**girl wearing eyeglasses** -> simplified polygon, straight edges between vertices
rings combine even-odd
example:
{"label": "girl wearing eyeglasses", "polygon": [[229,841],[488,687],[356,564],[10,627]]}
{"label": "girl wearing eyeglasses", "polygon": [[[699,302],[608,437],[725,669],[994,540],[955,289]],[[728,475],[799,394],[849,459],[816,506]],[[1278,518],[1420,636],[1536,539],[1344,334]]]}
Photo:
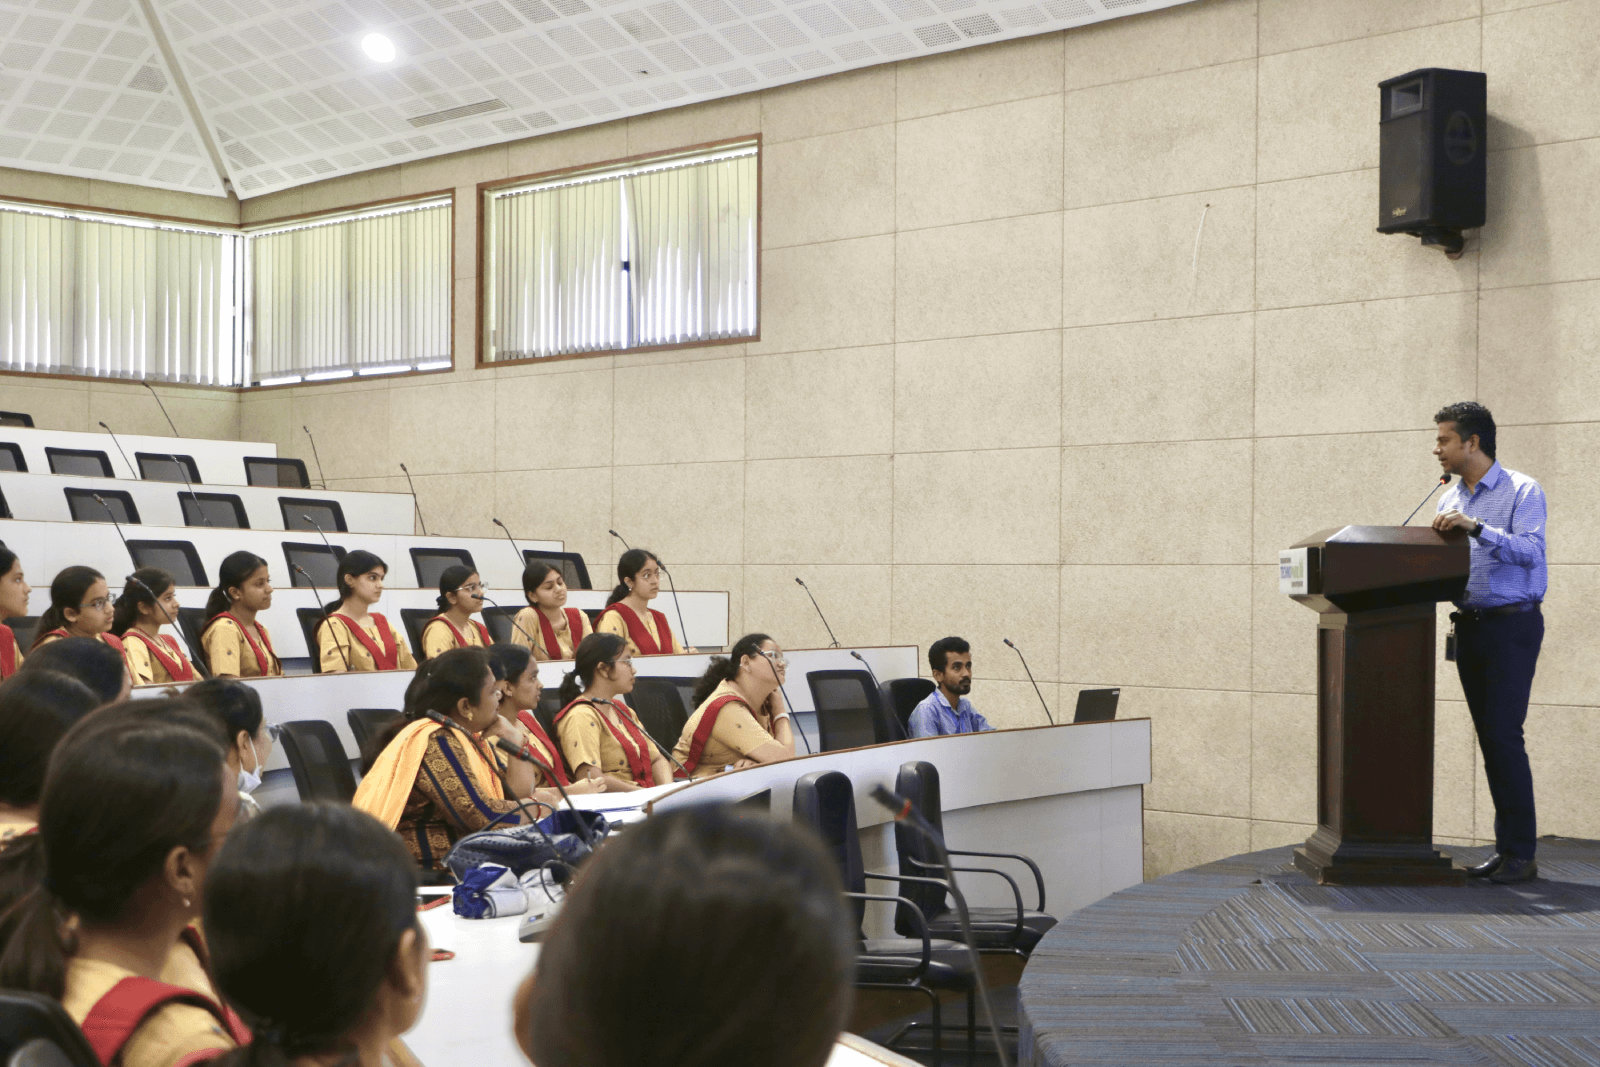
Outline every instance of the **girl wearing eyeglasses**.
{"label": "girl wearing eyeglasses", "polygon": [[796,753],[790,712],[784,701],[781,684],[785,677],[786,660],[776,642],[766,634],[752,633],[735,642],[728,657],[713,657],[707,671],[696,683],[694,693],[697,709],[688,719],[672,755],[697,779],[721,772],[792,759]]}
{"label": "girl wearing eyeglasses", "polygon": [[84,566],[70,566],[58,573],[50,587],[51,604],[41,617],[37,627],[37,635],[31,647],[37,648],[54,641],[69,637],[86,637],[98,640],[126,656],[123,642],[110,632],[113,621],[113,605],[106,580],[99,571]]}
{"label": "girl wearing eyeglasses", "polygon": [[649,602],[658,596],[660,583],[660,559],[647,550],[631,548],[620,557],[617,569],[620,583],[612,593],[608,606],[596,625],[596,632],[613,634],[624,639],[631,654],[636,656],[682,653],[686,650],[671,629],[664,614],[649,607]]}
{"label": "girl wearing eyeglasses", "polygon": [[523,587],[530,606],[517,613],[510,642],[529,649],[539,661],[572,659],[577,645],[594,630],[585,612],[566,606],[568,592],[561,570],[545,561],[534,561],[524,570]]}
{"label": "girl wearing eyeglasses", "polygon": [[431,659],[453,648],[462,647],[489,648],[493,643],[485,625],[471,617],[482,609],[484,603],[483,590],[479,574],[465,566],[456,564],[442,571],[439,584],[440,594],[437,601],[440,613],[428,621],[421,633],[422,660]]}

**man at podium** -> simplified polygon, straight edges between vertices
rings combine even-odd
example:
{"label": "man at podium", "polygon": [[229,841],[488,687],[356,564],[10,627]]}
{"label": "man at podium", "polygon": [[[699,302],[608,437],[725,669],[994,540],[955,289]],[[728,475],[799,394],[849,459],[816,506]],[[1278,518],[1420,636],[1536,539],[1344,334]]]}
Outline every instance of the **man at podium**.
{"label": "man at podium", "polygon": [[1548,586],[1546,558],[1546,503],[1542,487],[1528,476],[1502,467],[1496,460],[1495,422],[1485,406],[1471,401],[1449,405],[1436,413],[1437,435],[1434,453],[1445,472],[1461,479],[1441,496],[1433,526],[1438,530],[1463,529],[1470,535],[1471,560],[1466,592],[1451,615],[1453,626],[1447,652],[1453,651],[1461,684],[1474,722],[1495,811],[1496,853],[1467,874],[1505,885],[1536,878],[1536,816],[1532,777],[1523,733],[1532,681],[1545,630],[1540,604]]}

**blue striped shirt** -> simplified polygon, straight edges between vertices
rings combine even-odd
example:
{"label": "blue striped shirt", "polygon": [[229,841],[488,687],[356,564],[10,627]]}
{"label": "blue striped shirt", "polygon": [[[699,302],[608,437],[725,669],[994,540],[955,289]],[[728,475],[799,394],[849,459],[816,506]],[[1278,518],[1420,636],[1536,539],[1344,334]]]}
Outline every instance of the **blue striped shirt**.
{"label": "blue striped shirt", "polygon": [[908,720],[908,731],[911,738],[919,738],[973,732],[989,731],[994,729],[965,697],[960,697],[956,708],[952,709],[942,691],[937,689],[917,705]]}
{"label": "blue striped shirt", "polygon": [[1480,609],[1544,599],[1548,583],[1546,556],[1546,500],[1541,486],[1528,476],[1504,468],[1497,461],[1470,492],[1460,479],[1440,497],[1439,512],[1455,509],[1484,524],[1479,537],[1469,539],[1471,547],[1470,575],[1464,599],[1455,602],[1462,607]]}

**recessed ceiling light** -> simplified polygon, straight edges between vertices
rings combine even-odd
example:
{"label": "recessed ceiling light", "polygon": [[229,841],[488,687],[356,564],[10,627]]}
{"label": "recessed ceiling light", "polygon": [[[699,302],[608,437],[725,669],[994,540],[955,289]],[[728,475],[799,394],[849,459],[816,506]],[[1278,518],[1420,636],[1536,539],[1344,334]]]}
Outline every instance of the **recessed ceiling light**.
{"label": "recessed ceiling light", "polygon": [[389,37],[379,33],[370,33],[362,39],[361,46],[366,55],[374,61],[382,63],[392,62],[396,56],[396,49]]}

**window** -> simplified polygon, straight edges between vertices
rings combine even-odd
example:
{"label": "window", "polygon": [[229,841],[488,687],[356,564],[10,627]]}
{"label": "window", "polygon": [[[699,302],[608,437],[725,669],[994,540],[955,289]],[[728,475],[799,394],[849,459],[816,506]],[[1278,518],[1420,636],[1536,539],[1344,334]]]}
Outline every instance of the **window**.
{"label": "window", "polygon": [[248,230],[247,321],[249,384],[268,385],[443,368],[451,363],[452,231],[452,196],[446,195]]}
{"label": "window", "polygon": [[529,182],[486,186],[483,196],[483,362],[491,362],[747,338],[757,334],[759,144],[752,140],[700,151]]}
{"label": "window", "polygon": [[239,384],[240,341],[236,315],[240,237],[233,231],[157,220],[0,201],[0,370],[5,370],[230,386]]}

